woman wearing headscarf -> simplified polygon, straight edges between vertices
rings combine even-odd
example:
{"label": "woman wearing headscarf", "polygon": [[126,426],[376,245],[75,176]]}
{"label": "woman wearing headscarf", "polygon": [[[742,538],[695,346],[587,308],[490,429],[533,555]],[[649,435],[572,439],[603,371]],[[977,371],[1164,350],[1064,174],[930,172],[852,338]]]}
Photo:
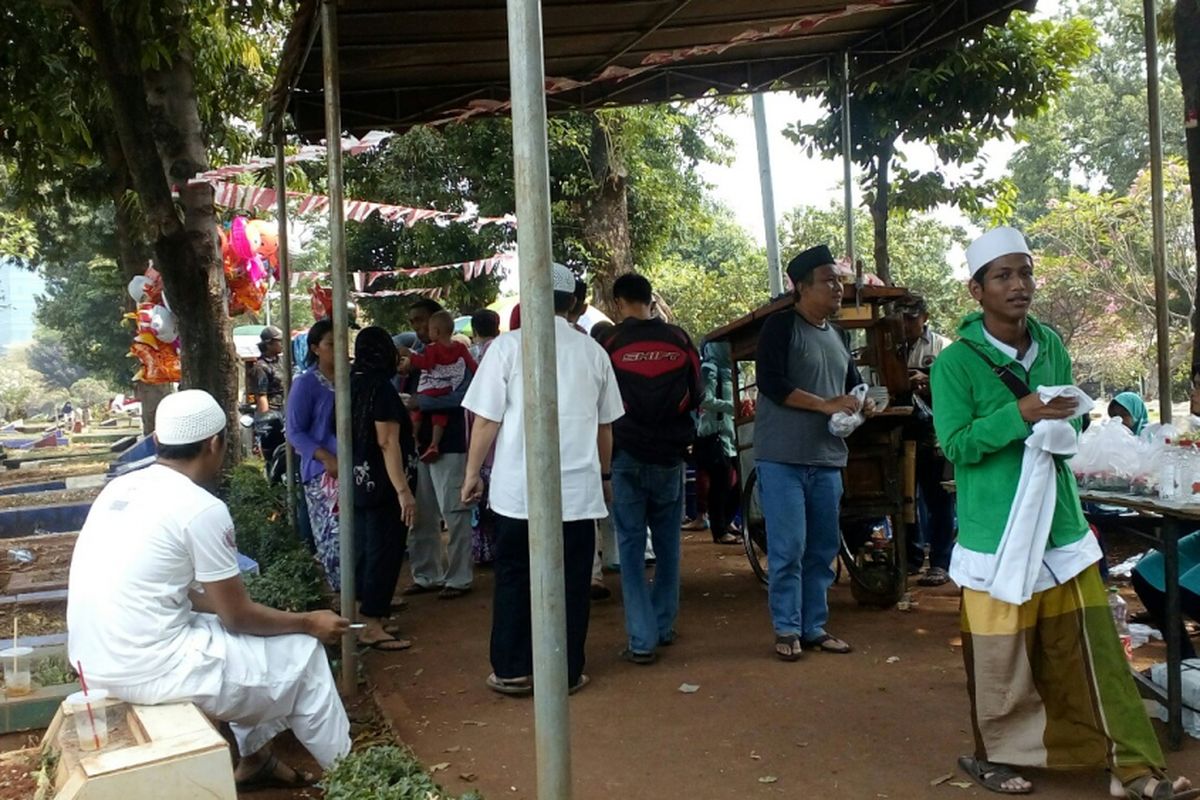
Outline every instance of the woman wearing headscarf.
{"label": "woman wearing headscarf", "polygon": [[375,649],[390,651],[407,649],[412,643],[385,627],[406,547],[408,532],[415,518],[416,503],[413,491],[417,461],[411,421],[392,382],[397,366],[397,348],[385,330],[375,326],[362,329],[356,338],[351,380],[353,451],[352,477],[354,485],[356,547],[355,569],[360,618],[366,624],[358,641]]}
{"label": "woman wearing headscarf", "polygon": [[305,371],[295,379],[288,397],[286,426],[287,438],[300,456],[300,477],[306,500],[316,554],[324,569],[328,583],[334,591],[340,591],[340,549],[338,531],[338,472],[334,409],[334,340],[332,324],[329,320],[320,320],[312,326],[307,335]]}
{"label": "woman wearing headscarf", "polygon": [[704,345],[701,372],[703,387],[694,452],[698,469],[708,476],[704,498],[697,498],[706,506],[713,543],[721,544],[741,544],[741,539],[729,531],[728,527],[737,509],[735,461],[737,453],[734,438],[734,416],[732,358],[728,342],[709,342]]}
{"label": "woman wearing headscarf", "polygon": [[1130,431],[1136,436],[1140,435],[1148,421],[1148,413],[1144,401],[1136,392],[1122,392],[1114,397],[1108,408],[1108,415],[1113,418],[1119,418]]}

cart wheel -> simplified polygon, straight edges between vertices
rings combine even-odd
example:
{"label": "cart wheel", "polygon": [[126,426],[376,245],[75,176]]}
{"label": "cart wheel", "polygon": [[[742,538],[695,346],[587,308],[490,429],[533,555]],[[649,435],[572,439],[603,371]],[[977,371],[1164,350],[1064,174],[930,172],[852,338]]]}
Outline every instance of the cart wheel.
{"label": "cart wheel", "polygon": [[852,595],[860,605],[887,608],[896,604],[903,596],[907,588],[906,576],[902,570],[898,560],[893,557],[885,563],[860,563],[854,554],[862,543],[847,542],[845,527],[842,530],[839,569],[844,568],[849,576]]}
{"label": "cart wheel", "polygon": [[742,494],[743,525],[744,529],[743,542],[747,558],[754,573],[762,584],[768,584],[766,524],[757,489],[757,469],[751,469],[747,477]]}

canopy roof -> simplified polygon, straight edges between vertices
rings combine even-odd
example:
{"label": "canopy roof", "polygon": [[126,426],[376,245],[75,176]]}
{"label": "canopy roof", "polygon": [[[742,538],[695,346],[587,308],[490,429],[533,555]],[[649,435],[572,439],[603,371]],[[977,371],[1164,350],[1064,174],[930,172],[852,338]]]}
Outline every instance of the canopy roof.
{"label": "canopy roof", "polygon": [[[834,0],[543,0],[543,16],[548,108],[550,112],[695,98],[711,93],[736,94],[820,84],[841,65],[841,53],[850,51],[855,79],[864,80],[886,73],[921,51],[948,45],[986,24],[1002,23],[1013,9],[1032,9],[1037,0],[865,0],[851,4]],[[342,128],[356,134],[375,129],[403,130],[418,124],[506,111],[509,95],[505,0],[341,0],[338,10]],[[322,58],[318,27],[320,0],[301,0],[288,36],[268,110],[268,130],[285,108],[292,113],[298,132],[305,137],[323,136]]]}

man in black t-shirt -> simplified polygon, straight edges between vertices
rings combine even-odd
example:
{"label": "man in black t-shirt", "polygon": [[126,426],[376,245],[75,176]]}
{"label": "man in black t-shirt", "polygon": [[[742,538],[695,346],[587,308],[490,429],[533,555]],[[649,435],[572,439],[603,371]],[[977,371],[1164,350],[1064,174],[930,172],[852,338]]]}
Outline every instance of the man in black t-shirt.
{"label": "man in black t-shirt", "polygon": [[[440,599],[458,598],[470,591],[473,578],[471,555],[471,510],[461,502],[460,494],[465,472],[467,444],[465,417],[461,404],[470,383],[468,376],[453,393],[438,397],[417,395],[420,372],[412,369],[401,385],[409,409],[423,411],[416,437],[419,452],[426,452],[432,439],[432,411],[447,414],[448,420],[439,446],[440,456],[436,461],[419,464],[416,495],[418,508],[417,520],[409,535],[409,556],[413,582],[403,593],[410,595],[437,591]],[[420,299],[409,310],[409,321],[418,341],[411,349],[419,353],[429,341],[428,326],[430,316],[444,308],[433,299]],[[443,546],[440,523],[444,519],[449,535],[448,542]]]}
{"label": "man in black t-shirt", "polygon": [[[680,542],[683,507],[684,455],[694,438],[695,426],[692,414],[700,402],[699,356],[687,332],[654,316],[651,284],[644,276],[625,273],[614,282],[613,294],[620,322],[601,341],[611,358],[626,411],[613,425],[614,451],[612,462],[612,520],[617,534],[628,645],[622,657],[635,664],[650,664],[656,660],[656,647],[674,642],[674,623],[678,611]],[[647,584],[644,563],[646,528],[650,530],[656,561],[653,584]]]}

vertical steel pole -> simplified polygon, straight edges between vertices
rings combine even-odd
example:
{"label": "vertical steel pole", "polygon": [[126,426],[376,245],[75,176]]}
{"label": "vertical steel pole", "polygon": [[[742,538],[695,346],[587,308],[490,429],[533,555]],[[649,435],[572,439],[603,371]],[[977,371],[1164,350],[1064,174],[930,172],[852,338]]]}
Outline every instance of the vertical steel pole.
{"label": "vertical steel pole", "polygon": [[752,99],[755,127],[762,205],[767,254],[770,296],[773,298],[783,293],[783,285],[774,198],[764,95],[759,93],[753,95]]}
{"label": "vertical steel pole", "polygon": [[1162,140],[1158,67],[1158,52],[1156,0],[1143,0],[1146,58],[1148,114],[1150,142],[1152,192],[1153,256],[1157,334],[1157,346],[1160,416],[1162,423],[1171,422],[1172,416],[1168,297],[1166,277],[1166,254]]}
{"label": "vertical steel pole", "polygon": [[549,175],[541,7],[540,0],[507,0],[509,62],[512,103],[514,165],[522,318],[522,362],[525,397],[539,399],[524,406],[530,553],[534,676],[537,689],[534,696],[538,797],[542,800],[571,800],[570,733],[567,697],[566,622],[564,589],[561,490],[554,312],[552,300]]}
{"label": "vertical steel pole", "polygon": [[[292,362],[290,300],[290,261],[288,253],[287,224],[288,219],[284,154],[285,141],[282,120],[274,127],[275,161],[275,187],[277,195],[276,209],[278,232],[277,237],[279,268],[280,275],[276,286],[281,286],[280,297],[281,306],[280,313],[281,326],[284,333],[283,363],[284,373],[284,406],[286,410],[292,382]],[[286,472],[285,483],[287,495],[287,517],[290,529],[295,530],[296,490],[294,475],[294,451],[289,442],[286,451]],[[271,305],[268,296],[267,309]]]}
{"label": "vertical steel pole", "polygon": [[[341,576],[340,599],[342,616],[352,620],[355,616],[354,527],[353,511],[354,507],[350,466],[352,462],[352,431],[349,368],[347,262],[344,221],[337,22],[337,0],[322,0],[321,15],[328,177],[331,275],[333,301],[333,323],[335,358],[335,415],[338,462],[342,476],[339,482],[339,527]],[[342,641],[341,689],[344,695],[354,695],[357,689],[357,653],[353,633],[347,632]]]}
{"label": "vertical steel pole", "polygon": [[847,49],[843,54],[842,80],[843,84],[842,111],[842,146],[846,252],[851,268],[855,269],[854,220],[852,161],[852,135],[850,111],[851,102],[850,83],[850,53]]}

